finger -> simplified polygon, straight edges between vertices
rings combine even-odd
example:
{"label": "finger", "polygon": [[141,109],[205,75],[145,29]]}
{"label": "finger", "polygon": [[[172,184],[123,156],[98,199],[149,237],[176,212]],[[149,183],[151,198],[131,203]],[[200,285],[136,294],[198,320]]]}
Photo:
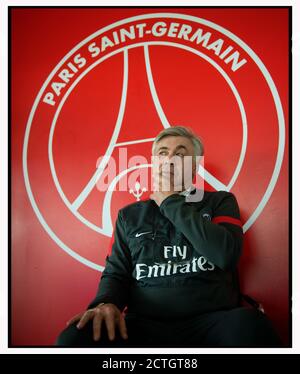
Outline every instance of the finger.
{"label": "finger", "polygon": [[152,183],[154,184],[158,184],[161,178],[161,175],[159,174],[155,175],[153,175],[153,178]]}
{"label": "finger", "polygon": [[94,314],[92,310],[87,310],[89,311],[85,312],[77,325],[77,328],[80,329],[85,326],[88,321],[92,318]]}
{"label": "finger", "polygon": [[158,181],[160,177],[160,172],[155,172],[157,173],[152,173],[152,176],[154,181]]}
{"label": "finger", "polygon": [[80,313],[76,315],[66,322],[67,327],[68,326],[77,321],[81,319],[81,318],[84,313]]}
{"label": "finger", "polygon": [[105,318],[105,321],[107,329],[108,337],[110,341],[114,340],[115,336],[115,320],[113,316],[111,315],[107,315],[103,318]]}
{"label": "finger", "polygon": [[160,172],[160,168],[159,165],[154,163],[152,169],[151,168],[151,173],[152,177],[154,177],[158,176]]}
{"label": "finger", "polygon": [[165,175],[162,175],[162,177],[159,185],[160,191],[169,191],[171,187],[171,181],[169,177]]}
{"label": "finger", "polygon": [[157,183],[153,183],[153,189],[152,187],[153,192],[158,192],[159,190],[159,184]]}
{"label": "finger", "polygon": [[95,341],[96,341],[100,340],[101,336],[101,327],[103,319],[103,317],[100,312],[100,310],[96,308],[93,320],[93,336]]}
{"label": "finger", "polygon": [[123,316],[121,314],[118,322],[118,323],[120,334],[123,339],[128,339],[127,329],[125,320]]}
{"label": "finger", "polygon": [[153,179],[152,184],[154,192],[155,191],[158,189],[159,183],[159,179],[155,179],[157,178]]}

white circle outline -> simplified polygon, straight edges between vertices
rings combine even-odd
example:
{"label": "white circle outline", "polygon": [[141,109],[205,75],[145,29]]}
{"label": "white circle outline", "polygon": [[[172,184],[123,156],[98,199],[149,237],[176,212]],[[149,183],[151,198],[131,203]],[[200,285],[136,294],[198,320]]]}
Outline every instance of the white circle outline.
{"label": "white circle outline", "polygon": [[245,233],[249,229],[261,213],[268,201],[275,187],[280,171],[284,155],[285,139],[285,124],[282,106],[278,92],[273,80],[267,69],[261,60],[250,47],[234,34],[226,29],[210,21],[194,16],[175,13],[151,13],[127,18],[109,25],[97,31],[75,46],[56,66],[49,75],[42,86],[34,102],[27,122],[24,139],[23,150],[23,170],[25,186],[32,206],[41,224],[50,237],[65,251],[74,258],[88,266],[96,270],[103,271],[103,267],[96,264],[84,258],[75,252],[62,242],[51,229],[43,217],[37,205],[32,192],[28,175],[27,158],[27,154],[30,130],[36,109],[44,91],[53,77],[68,58],[89,41],[111,29],[134,21],[154,18],[170,18],[186,20],[207,26],[218,31],[234,41],[243,48],[256,64],[262,73],[271,91],[275,105],[277,114],[279,131],[277,156],[272,176],[268,186],[259,204],[243,227]]}
{"label": "white circle outline", "polygon": [[65,93],[62,99],[61,99],[53,117],[53,120],[51,124],[48,146],[48,153],[51,172],[55,186],[60,196],[64,203],[74,216],[91,229],[101,234],[106,235],[105,230],[96,226],[90,222],[77,211],[73,209],[71,203],[66,196],[60,184],[56,173],[52,149],[53,138],[56,125],[60,112],[68,97],[73,90],[81,80],[85,76],[98,65],[111,57],[130,49],[146,46],[158,46],[156,45],[169,46],[185,50],[195,54],[210,63],[222,76],[230,87],[239,107],[242,119],[243,135],[242,145],[238,162],[231,179],[226,187],[229,192],[237,179],[243,164],[246,152],[247,142],[247,121],[244,106],[237,89],[228,75],[217,63],[205,54],[190,47],[173,42],[140,42],[129,46],[120,48],[97,60],[82,72],[73,82]]}

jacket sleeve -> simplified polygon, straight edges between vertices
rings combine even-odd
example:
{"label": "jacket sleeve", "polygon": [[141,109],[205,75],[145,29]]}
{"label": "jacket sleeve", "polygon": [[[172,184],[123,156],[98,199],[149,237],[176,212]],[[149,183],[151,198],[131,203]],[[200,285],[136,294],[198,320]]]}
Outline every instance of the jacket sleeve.
{"label": "jacket sleeve", "polygon": [[106,259],[106,265],[101,277],[97,293],[95,299],[89,304],[88,309],[94,307],[102,302],[114,304],[122,311],[127,304],[128,297],[131,280],[132,267],[130,251],[127,244],[123,218],[121,212],[119,212],[112,240],[111,252]]}
{"label": "jacket sleeve", "polygon": [[202,255],[215,265],[224,270],[232,269],[236,266],[241,253],[242,248],[243,234],[238,204],[233,194],[224,192],[219,192],[221,198],[213,209],[213,216],[211,221],[204,219],[201,214],[193,204],[185,202],[185,197],[177,194],[173,194],[165,199],[160,206],[160,210],[164,216],[168,218],[173,224],[190,242],[198,253]]}

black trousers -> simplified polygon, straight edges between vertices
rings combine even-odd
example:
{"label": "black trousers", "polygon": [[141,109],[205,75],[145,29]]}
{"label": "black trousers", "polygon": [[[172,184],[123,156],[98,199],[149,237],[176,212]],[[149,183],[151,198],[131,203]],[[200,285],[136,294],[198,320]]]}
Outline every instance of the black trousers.
{"label": "black trousers", "polygon": [[89,322],[83,329],[78,330],[75,323],[69,326],[57,338],[56,345],[62,347],[282,347],[280,339],[276,333],[267,317],[259,311],[253,308],[240,307],[231,310],[214,312],[200,315],[189,319],[161,321],[138,317],[126,317],[126,322],[128,334],[128,340],[123,340],[117,331],[115,341],[109,341],[106,330],[105,322],[102,327],[101,338],[97,343],[93,339],[93,333],[92,322]]}

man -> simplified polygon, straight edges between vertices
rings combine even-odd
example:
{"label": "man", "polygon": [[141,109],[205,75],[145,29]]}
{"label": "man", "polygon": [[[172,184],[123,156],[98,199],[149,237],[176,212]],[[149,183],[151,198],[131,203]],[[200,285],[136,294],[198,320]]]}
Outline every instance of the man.
{"label": "man", "polygon": [[[114,234],[114,242],[104,270],[96,297],[86,311],[75,316],[69,321],[68,326],[60,335],[57,341],[58,346],[126,347],[130,346],[141,347],[256,347],[279,346],[280,341],[264,314],[253,308],[240,307],[240,296],[237,273],[237,265],[241,254],[243,235],[238,205],[233,194],[226,192],[206,192],[193,188],[192,181],[197,173],[198,163],[197,159],[203,155],[203,146],[199,138],[188,128],[177,126],[162,130],[153,142],[153,154],[156,159],[153,169],[153,191],[149,200],[137,202],[127,206],[119,211]],[[191,160],[190,165],[179,161],[185,159]]]}

